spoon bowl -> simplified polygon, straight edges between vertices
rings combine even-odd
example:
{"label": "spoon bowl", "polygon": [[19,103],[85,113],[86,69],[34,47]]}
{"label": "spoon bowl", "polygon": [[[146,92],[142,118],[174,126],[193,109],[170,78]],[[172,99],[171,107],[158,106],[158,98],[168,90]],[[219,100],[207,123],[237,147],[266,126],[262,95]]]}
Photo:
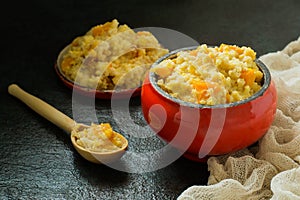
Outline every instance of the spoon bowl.
{"label": "spoon bowl", "polygon": [[89,161],[97,164],[101,164],[110,163],[116,161],[122,157],[126,150],[128,146],[128,142],[126,138],[120,134],[116,133],[122,142],[122,147],[116,150],[111,151],[107,152],[102,152],[92,151],[84,148],[77,144],[76,139],[72,133],[75,127],[79,125],[85,129],[90,127],[89,126],[82,124],[77,123],[72,119],[52,106],[38,98],[26,92],[17,85],[13,84],[8,87],[8,92],[20,100],[33,110],[45,118],[65,131],[70,134],[72,144],[78,153],[84,158]]}
{"label": "spoon bowl", "polygon": [[127,140],[120,134],[119,133],[119,137],[121,137],[123,142],[123,147],[119,150],[111,152],[100,152],[102,153],[97,152],[89,151],[84,148],[80,146],[76,143],[76,138],[71,135],[71,141],[74,147],[79,154],[87,160],[91,162],[99,164],[102,163],[110,163],[117,160],[121,158],[125,152],[126,148],[127,148],[128,144]]}

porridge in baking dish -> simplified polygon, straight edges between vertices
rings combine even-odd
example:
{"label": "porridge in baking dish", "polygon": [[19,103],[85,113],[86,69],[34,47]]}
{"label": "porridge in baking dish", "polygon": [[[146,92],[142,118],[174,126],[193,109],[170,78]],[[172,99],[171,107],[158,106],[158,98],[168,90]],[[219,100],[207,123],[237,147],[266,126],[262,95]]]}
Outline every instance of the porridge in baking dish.
{"label": "porridge in baking dish", "polygon": [[157,76],[157,84],[166,92],[176,98],[192,103],[210,105],[223,104],[235,102],[245,99],[251,96],[261,89],[263,78],[263,74],[260,70],[255,61],[256,57],[255,51],[249,47],[239,47],[235,45],[222,44],[216,47],[209,47],[204,44],[197,47],[196,49],[187,51],[179,51],[176,56],[165,59],[153,67],[152,70]]}
{"label": "porridge in baking dish", "polygon": [[150,32],[144,31],[135,32],[125,24],[120,26],[118,20],[114,20],[103,24],[92,27],[85,35],[75,38],[65,51],[60,64],[60,71],[65,77],[78,85],[94,89],[101,90],[128,89],[139,87],[141,84],[146,72],[155,61],[162,56],[169,52],[168,50],[162,47],[156,38]]}

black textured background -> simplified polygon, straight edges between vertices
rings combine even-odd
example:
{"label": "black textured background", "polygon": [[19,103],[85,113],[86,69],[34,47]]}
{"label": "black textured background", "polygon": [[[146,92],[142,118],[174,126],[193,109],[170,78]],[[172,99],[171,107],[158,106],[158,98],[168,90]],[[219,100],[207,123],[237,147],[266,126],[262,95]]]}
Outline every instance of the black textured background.
{"label": "black textured background", "polygon": [[[54,0],[48,1],[31,0],[27,1],[7,1],[8,6],[1,6],[1,13],[0,110],[0,199],[174,199],[189,186],[196,185],[205,185],[209,174],[205,163],[197,163],[181,158],[165,168],[152,172],[140,174],[134,174],[117,171],[103,165],[97,165],[89,163],[80,157],[72,146],[68,135],[61,130],[39,116],[19,101],[7,93],[7,86],[12,83],[17,83],[26,90],[51,104],[68,115],[72,117],[72,91],[65,87],[56,76],[53,66],[59,51],[73,39],[77,36],[83,34],[93,26],[117,18],[121,24],[126,23],[132,28],[145,27],[162,27],[179,31],[193,38],[199,42],[214,45],[225,43],[250,46],[257,51],[258,56],[270,52],[281,50],[287,43],[298,38],[300,34],[300,1],[296,0],[275,1],[271,0],[254,0],[250,1],[236,0],[191,0],[187,1],[171,0],[156,0],[146,1],[132,0],[128,1],[106,0]],[[98,100],[95,102],[98,120],[114,123],[110,110],[110,101]],[[131,105],[132,116],[137,123],[143,123],[140,107],[140,98],[133,98]],[[143,147],[131,137],[131,148],[137,150]],[[155,147],[156,140],[145,145],[150,148]]]}

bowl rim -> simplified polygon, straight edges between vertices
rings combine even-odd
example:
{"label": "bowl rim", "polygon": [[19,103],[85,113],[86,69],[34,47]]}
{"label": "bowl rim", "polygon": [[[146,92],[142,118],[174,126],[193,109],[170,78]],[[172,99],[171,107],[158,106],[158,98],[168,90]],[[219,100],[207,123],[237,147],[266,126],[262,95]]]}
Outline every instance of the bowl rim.
{"label": "bowl rim", "polygon": [[271,83],[271,74],[268,68],[267,67],[261,60],[257,59],[255,61],[260,70],[263,72],[263,84],[260,90],[251,96],[245,99],[238,101],[230,103],[225,104],[205,105],[207,104],[198,104],[184,101],[177,98],[173,97],[162,89],[158,85],[156,81],[157,79],[157,75],[153,72],[150,70],[154,67],[160,63],[164,60],[168,58],[175,57],[178,52],[184,51],[188,51],[196,49],[196,48],[200,46],[189,46],[191,47],[186,47],[174,50],[158,59],[150,68],[149,75],[149,81],[153,88],[162,96],[170,101],[171,101],[180,105],[188,107],[201,109],[202,108],[224,108],[235,107],[252,101],[264,95],[264,94],[269,87]]}

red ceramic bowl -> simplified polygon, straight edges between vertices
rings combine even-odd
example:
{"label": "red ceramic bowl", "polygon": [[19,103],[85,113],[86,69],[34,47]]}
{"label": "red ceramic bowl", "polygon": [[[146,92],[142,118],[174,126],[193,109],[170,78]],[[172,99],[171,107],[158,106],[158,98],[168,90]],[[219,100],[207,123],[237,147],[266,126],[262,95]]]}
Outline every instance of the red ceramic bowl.
{"label": "red ceramic bowl", "polygon": [[60,65],[61,64],[63,55],[67,52],[70,47],[66,46],[60,53],[54,66],[56,74],[57,74],[59,78],[67,87],[76,91],[84,95],[94,97],[100,99],[108,99],[115,98],[119,99],[132,97],[135,96],[139,96],[141,92],[141,87],[136,88],[132,89],[114,90],[99,90],[91,88],[90,88],[76,84],[62,73]]}
{"label": "red ceramic bowl", "polygon": [[[190,103],[174,98],[160,88],[156,82],[156,75],[151,72],[147,75],[142,87],[141,98],[142,108],[145,119],[152,129],[163,139],[179,150],[183,152],[185,157],[196,161],[200,161],[212,155],[221,155],[239,150],[249,146],[259,140],[266,132],[269,128],[274,118],[276,110],[277,93],[268,68],[259,60],[255,61],[263,74],[263,84],[261,90],[247,99],[237,102],[210,106]],[[158,64],[163,60],[175,56],[178,51],[192,50],[196,47],[191,47],[174,51],[158,60],[153,66]]]}

